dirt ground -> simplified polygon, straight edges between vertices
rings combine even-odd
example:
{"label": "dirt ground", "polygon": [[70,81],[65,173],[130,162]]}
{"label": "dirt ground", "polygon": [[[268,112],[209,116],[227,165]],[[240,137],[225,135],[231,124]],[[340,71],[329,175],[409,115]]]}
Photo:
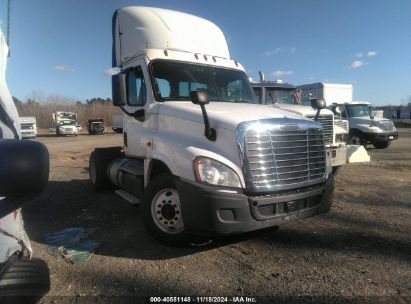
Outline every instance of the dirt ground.
{"label": "dirt ground", "polygon": [[[332,210],[328,214],[284,225],[278,230],[270,230],[232,237],[205,245],[188,248],[168,248],[154,241],[145,231],[139,217],[139,208],[131,205],[112,192],[98,193],[92,190],[88,181],[88,158],[93,147],[122,145],[122,134],[107,134],[100,136],[56,137],[50,134],[36,139],[48,146],[51,162],[49,186],[42,196],[24,207],[23,211],[26,227],[34,249],[34,255],[47,261],[51,274],[51,291],[41,302],[93,302],[111,303],[115,301],[139,302],[141,296],[199,296],[226,296],[243,295],[256,296],[257,302],[285,301],[306,303],[311,302],[350,302],[411,303],[411,129],[399,129],[401,137],[385,150],[368,149],[372,162],[363,164],[354,164],[343,167],[337,178]],[[44,242],[44,235],[70,227],[97,227],[92,238],[102,242],[96,254],[84,264],[72,265],[57,257],[50,255]]]}

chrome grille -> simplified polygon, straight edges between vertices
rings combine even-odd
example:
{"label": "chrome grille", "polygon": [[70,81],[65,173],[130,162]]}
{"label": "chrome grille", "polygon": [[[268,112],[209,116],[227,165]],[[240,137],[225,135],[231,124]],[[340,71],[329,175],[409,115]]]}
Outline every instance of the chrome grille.
{"label": "chrome grille", "polygon": [[276,129],[269,129],[262,131],[251,129],[246,132],[245,150],[251,182],[255,188],[262,190],[269,190],[274,187],[297,184],[307,182],[324,179],[326,171],[326,164],[323,131],[319,128],[310,128],[305,130],[283,131]]}
{"label": "chrome grille", "polygon": [[[324,138],[325,144],[332,144],[333,142],[333,116],[331,115],[320,115],[318,119],[323,129],[324,134]],[[313,119],[315,118],[315,115],[310,115],[306,117],[308,118]]]}

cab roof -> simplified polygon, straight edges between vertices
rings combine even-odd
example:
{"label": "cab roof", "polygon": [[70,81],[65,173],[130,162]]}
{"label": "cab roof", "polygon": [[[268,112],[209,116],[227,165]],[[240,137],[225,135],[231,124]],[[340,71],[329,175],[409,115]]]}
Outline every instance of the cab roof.
{"label": "cab roof", "polygon": [[113,67],[120,67],[124,63],[137,55],[146,53],[149,49],[164,50],[169,50],[196,53],[230,59],[228,48],[224,35],[220,28],[213,23],[205,19],[192,15],[180,12],[159,8],[136,6],[120,8],[114,12],[112,24],[113,26]]}

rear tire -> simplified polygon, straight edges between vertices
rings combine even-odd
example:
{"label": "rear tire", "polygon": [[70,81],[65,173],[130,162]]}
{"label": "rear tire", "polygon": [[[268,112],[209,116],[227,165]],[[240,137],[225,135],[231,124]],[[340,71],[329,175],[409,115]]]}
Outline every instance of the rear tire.
{"label": "rear tire", "polygon": [[10,257],[13,259],[7,267],[7,269],[2,269],[1,283],[0,288],[0,303],[37,303],[50,289],[50,276],[48,266],[43,260],[36,258],[29,259],[27,258]]}
{"label": "rear tire", "polygon": [[372,144],[376,147],[374,148],[380,149],[384,149],[388,147],[391,143],[391,141],[388,141],[384,142],[376,142]]}
{"label": "rear tire", "polygon": [[119,158],[123,156],[123,154],[120,147],[115,147],[111,148],[107,148],[97,149],[91,153],[89,161],[89,172],[90,182],[94,190],[100,191],[105,190],[112,189],[113,186],[108,177],[107,172],[108,166],[113,159]]}
{"label": "rear tire", "polygon": [[169,173],[164,173],[155,177],[149,184],[143,194],[141,213],[143,223],[146,229],[153,238],[163,244],[174,247],[178,247],[185,246],[190,244],[191,238],[187,233],[184,226],[183,218],[180,201],[177,189],[174,182],[174,177]]}

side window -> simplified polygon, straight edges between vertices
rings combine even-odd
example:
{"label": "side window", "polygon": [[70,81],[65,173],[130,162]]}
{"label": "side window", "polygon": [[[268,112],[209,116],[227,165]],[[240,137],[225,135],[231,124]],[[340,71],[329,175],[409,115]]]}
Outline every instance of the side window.
{"label": "side window", "polygon": [[140,68],[132,71],[128,73],[127,78],[127,85],[128,101],[128,105],[133,106],[144,106],[146,102],[146,94],[147,96],[146,86],[144,78],[143,73]]}

